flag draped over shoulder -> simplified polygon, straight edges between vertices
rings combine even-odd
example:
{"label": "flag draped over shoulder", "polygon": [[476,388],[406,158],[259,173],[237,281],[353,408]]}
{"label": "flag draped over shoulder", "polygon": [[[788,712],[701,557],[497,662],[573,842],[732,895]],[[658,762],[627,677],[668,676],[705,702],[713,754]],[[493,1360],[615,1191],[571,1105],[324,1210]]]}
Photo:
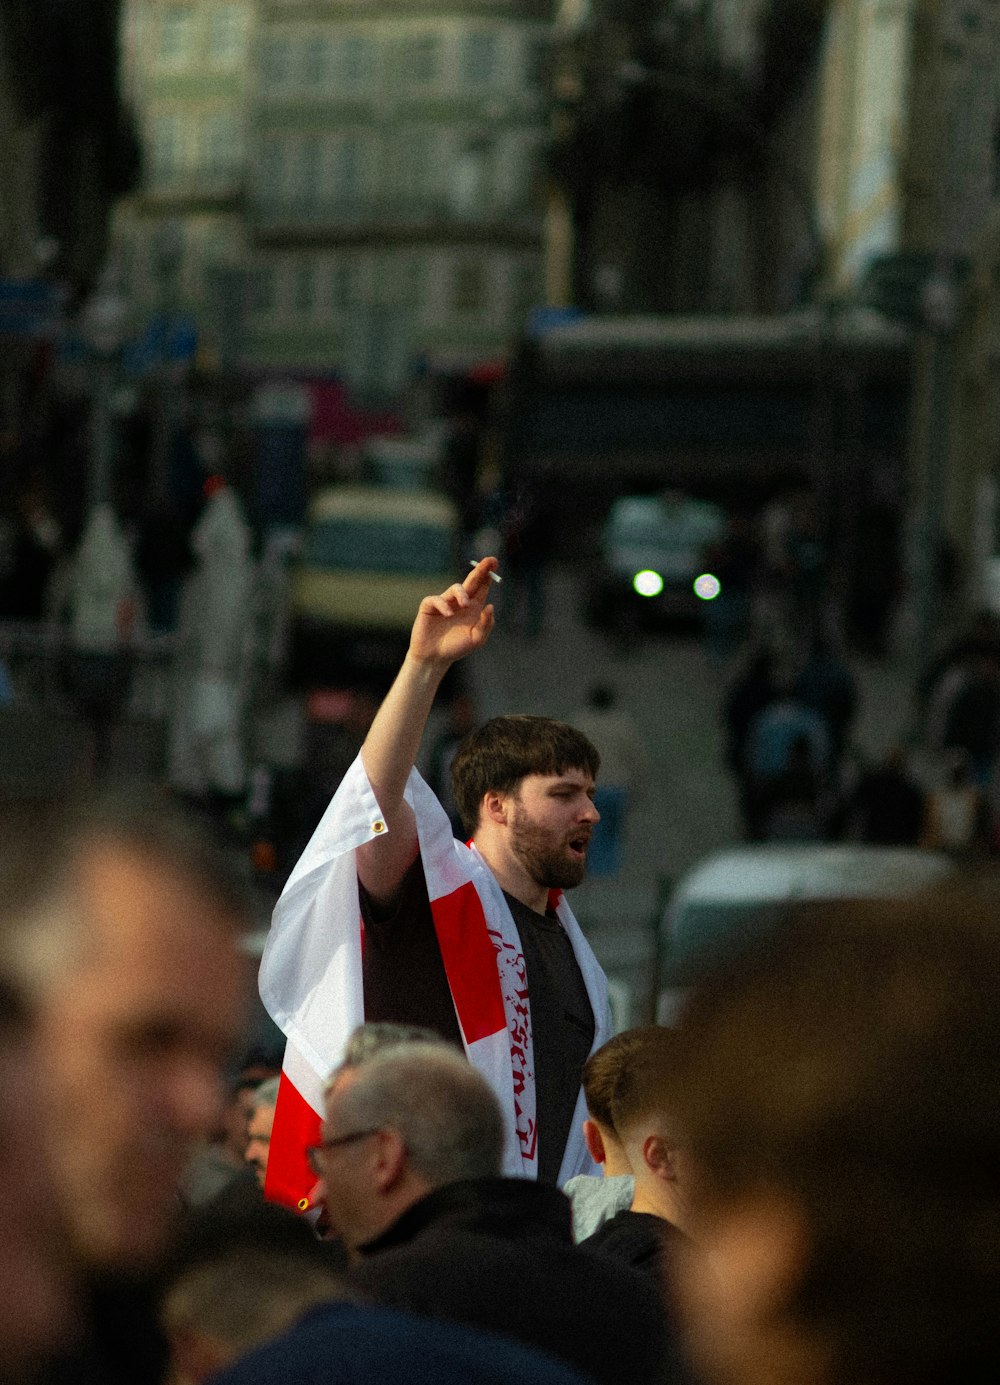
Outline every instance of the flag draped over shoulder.
{"label": "flag draped over shoulder", "polygon": [[[351,767],[294,869],[277,904],[260,970],[260,993],[266,1008],[287,1040],[268,1163],[266,1192],[269,1198],[305,1211],[315,1182],[304,1151],[318,1141],[325,1084],[354,1028],[363,1021],[362,928],[354,852],[358,846],[388,830],[359,757]],[[416,816],[419,845],[436,934],[468,1058],[492,1086],[504,1112],[507,1135],[503,1172],[533,1178],[537,1172],[534,1069],[528,992],[522,950],[513,918],[494,876],[475,849],[455,841],[447,815],[419,774],[413,770],[405,792]],[[595,1020],[595,1049],[610,1036],[606,979],[561,893],[551,901],[570,940],[587,988]],[[586,1113],[581,1092],[558,1181],[592,1169],[580,1128]]]}

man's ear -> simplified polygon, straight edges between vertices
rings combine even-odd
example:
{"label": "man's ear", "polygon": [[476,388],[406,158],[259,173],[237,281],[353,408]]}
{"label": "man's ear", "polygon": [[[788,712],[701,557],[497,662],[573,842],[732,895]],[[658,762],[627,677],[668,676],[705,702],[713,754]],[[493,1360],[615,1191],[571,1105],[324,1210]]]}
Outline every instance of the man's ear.
{"label": "man's ear", "polygon": [[373,1139],[375,1164],[374,1171],[375,1185],[379,1192],[386,1192],[392,1189],[401,1179],[407,1169],[407,1156],[406,1147],[400,1132],[389,1126],[375,1132]]}
{"label": "man's ear", "polygon": [[506,825],[508,820],[508,796],[496,791],[491,790],[485,794],[480,807],[480,822],[488,822],[500,825]]}
{"label": "man's ear", "polygon": [[658,1134],[650,1134],[644,1139],[642,1145],[643,1162],[648,1170],[663,1181],[676,1182],[677,1176],[675,1157],[676,1148],[670,1140]]}
{"label": "man's ear", "polygon": [[591,1157],[595,1163],[603,1165],[607,1157],[603,1135],[597,1122],[588,1117],[583,1123],[583,1135],[586,1146]]}

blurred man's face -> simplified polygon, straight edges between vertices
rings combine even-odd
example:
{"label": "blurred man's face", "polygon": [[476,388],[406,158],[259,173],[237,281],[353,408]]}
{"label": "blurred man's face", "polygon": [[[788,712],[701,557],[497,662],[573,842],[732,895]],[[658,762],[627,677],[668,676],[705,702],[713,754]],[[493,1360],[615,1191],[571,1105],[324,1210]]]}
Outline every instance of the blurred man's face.
{"label": "blurred man's face", "polygon": [[248,1136],[244,1156],[246,1163],[253,1168],[259,1184],[263,1188],[265,1179],[271,1135],[275,1116],[275,1106],[271,1105],[257,1106],[251,1115],[248,1125]]}
{"label": "blurred man's face", "polygon": [[245,978],[230,920],[212,916],[195,884],[152,857],[123,846],[93,847],[81,867],[75,906],[83,913],[84,939],[79,956],[42,996],[40,1031],[51,1109],[51,1146],[57,1189],[62,1198],[75,1254],[88,1266],[141,1270],[161,1252],[170,1234],[176,1203],[176,1183],[196,1140],[208,1138],[217,1127],[222,1110],[221,1066],[239,1036]]}
{"label": "blurred man's face", "polygon": [[[799,1373],[776,1368],[775,1362],[787,1357],[796,1339],[788,1309],[809,1255],[803,1224],[792,1203],[773,1192],[748,1193],[732,1201],[695,1199],[685,1223],[686,1234],[672,1247],[671,1286],[687,1354],[698,1377],[710,1385],[744,1385],[781,1378],[823,1379],[811,1360]],[[793,1350],[807,1355],[812,1349],[804,1334]]]}
{"label": "blurred man's face", "polygon": [[242,1161],[245,1157],[250,1119],[253,1113],[255,1098],[255,1085],[238,1088],[231,1096],[227,1104],[223,1119],[224,1146],[236,1159]]}
{"label": "blurred man's face", "polygon": [[39,1081],[37,1056],[27,1035],[4,1037],[0,1050],[0,1176],[3,1186],[0,1212],[0,1377],[17,1382],[45,1353],[59,1349],[76,1326],[65,1243],[48,1187],[47,1164],[37,1118]]}

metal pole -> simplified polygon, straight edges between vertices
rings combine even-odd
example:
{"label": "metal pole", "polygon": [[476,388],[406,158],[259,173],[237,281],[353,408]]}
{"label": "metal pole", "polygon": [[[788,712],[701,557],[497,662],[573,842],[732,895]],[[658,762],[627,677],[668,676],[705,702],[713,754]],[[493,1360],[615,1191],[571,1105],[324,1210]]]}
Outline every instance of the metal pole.
{"label": "metal pole", "polygon": [[110,500],[115,447],[112,407],[114,376],[113,357],[101,354],[97,357],[94,379],[94,391],[91,414],[90,435],[91,462],[88,478],[87,513],[92,513],[96,506]]}

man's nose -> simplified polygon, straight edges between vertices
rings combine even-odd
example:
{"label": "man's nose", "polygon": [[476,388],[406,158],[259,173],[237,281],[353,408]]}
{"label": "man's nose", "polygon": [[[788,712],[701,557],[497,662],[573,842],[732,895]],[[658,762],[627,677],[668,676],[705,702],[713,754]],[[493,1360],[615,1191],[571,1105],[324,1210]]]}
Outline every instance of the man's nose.
{"label": "man's nose", "polygon": [[587,797],[583,820],[595,824],[600,821],[600,814],[597,809],[594,800]]}

